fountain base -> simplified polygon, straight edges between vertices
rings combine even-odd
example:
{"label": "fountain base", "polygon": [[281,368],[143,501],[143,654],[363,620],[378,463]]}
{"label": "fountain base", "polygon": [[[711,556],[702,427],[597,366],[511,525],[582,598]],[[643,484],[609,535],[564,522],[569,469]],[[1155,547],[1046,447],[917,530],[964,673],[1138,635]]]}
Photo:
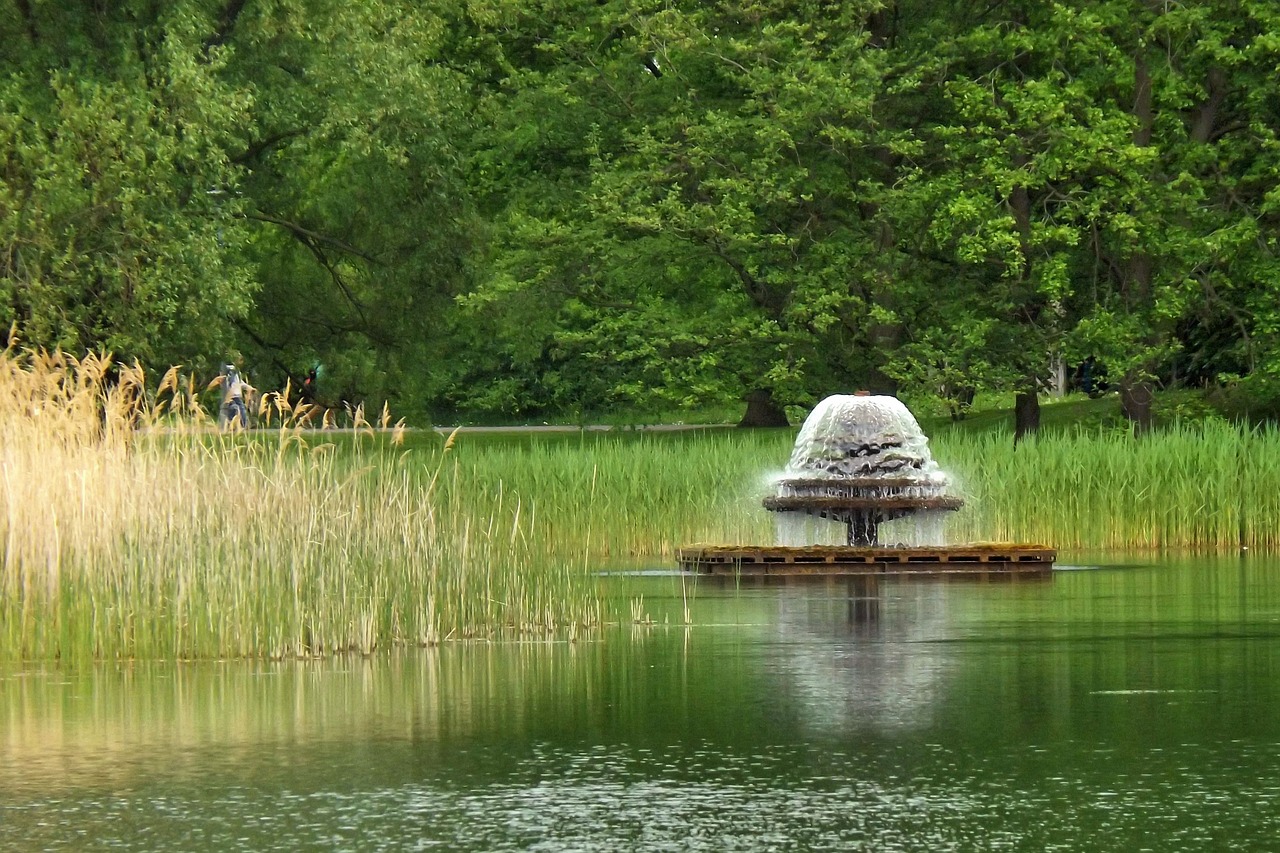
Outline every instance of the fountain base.
{"label": "fountain base", "polygon": [[696,545],[677,550],[677,560],[682,570],[704,574],[749,576],[890,575],[929,575],[1048,574],[1056,559],[1056,550],[1041,545],[1000,543],[975,544],[932,547],[838,546],[806,546],[802,547],[725,545]]}

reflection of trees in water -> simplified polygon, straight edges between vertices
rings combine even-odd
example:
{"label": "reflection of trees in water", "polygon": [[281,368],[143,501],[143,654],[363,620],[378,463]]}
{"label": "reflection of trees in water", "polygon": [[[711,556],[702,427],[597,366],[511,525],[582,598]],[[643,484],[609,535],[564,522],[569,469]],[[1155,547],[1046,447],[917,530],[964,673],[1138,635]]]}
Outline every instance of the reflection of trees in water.
{"label": "reflection of trees in water", "polygon": [[774,626],[780,657],[774,674],[783,692],[795,699],[797,717],[805,725],[824,732],[843,733],[860,729],[889,730],[926,728],[931,725],[944,683],[952,668],[952,659],[941,644],[926,642],[946,636],[948,624],[948,584],[862,577],[787,586],[778,590],[778,615]]}

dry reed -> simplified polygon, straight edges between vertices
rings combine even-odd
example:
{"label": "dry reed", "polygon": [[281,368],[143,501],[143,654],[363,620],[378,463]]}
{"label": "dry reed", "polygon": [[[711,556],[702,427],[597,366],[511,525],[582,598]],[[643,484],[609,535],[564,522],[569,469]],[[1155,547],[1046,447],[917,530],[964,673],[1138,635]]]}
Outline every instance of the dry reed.
{"label": "dry reed", "polygon": [[[272,415],[278,428],[251,436],[214,430],[190,378],[170,370],[150,392],[141,368],[113,365],[110,358],[9,350],[0,359],[0,432],[3,486],[0,496],[0,533],[6,546],[0,573],[0,656],[15,659],[184,658],[305,656],[514,632],[566,633],[602,620],[597,580],[529,547],[531,519],[520,499],[501,488],[463,483],[443,456],[433,468],[364,453],[304,439],[303,429],[316,412],[281,395],[263,397],[260,416]],[[353,414],[358,435],[373,432],[359,409]]]}

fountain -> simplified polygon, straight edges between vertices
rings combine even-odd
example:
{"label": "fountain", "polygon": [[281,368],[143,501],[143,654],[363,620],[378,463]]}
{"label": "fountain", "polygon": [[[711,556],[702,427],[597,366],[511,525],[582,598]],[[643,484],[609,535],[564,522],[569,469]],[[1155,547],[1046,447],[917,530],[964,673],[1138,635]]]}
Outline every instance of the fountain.
{"label": "fountain", "polygon": [[[762,504],[777,517],[778,544],[767,546],[696,546],[679,550],[678,558],[683,568],[712,573],[758,574],[854,574],[920,572],[1049,571],[1057,553],[1040,545],[994,544],[947,545],[943,538],[943,515],[960,508],[963,500],[949,493],[950,480],[930,456],[928,441],[911,413],[896,397],[861,394],[828,396],[813,410],[799,431],[787,469]],[[895,530],[901,541],[882,545],[884,524],[900,519],[911,521],[910,531]],[[839,531],[839,544],[827,542],[833,528]]]}
{"label": "fountain", "polygon": [[[778,481],[776,493],[764,499],[764,508],[780,514],[779,532],[797,529],[795,524],[787,524],[797,515],[841,522],[847,530],[846,543],[851,546],[878,546],[880,524],[897,518],[958,509],[963,501],[945,493],[950,481],[931,458],[923,432],[909,410],[893,396],[841,395],[825,398],[808,417],[799,434],[783,479]],[[796,536],[780,536],[797,544],[818,544],[795,542]]]}

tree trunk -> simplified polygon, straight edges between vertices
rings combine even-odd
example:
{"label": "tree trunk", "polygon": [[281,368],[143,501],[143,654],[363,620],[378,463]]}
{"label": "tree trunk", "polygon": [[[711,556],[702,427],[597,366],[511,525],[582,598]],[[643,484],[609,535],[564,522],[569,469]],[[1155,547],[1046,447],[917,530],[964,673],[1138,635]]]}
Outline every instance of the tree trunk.
{"label": "tree trunk", "polygon": [[1055,352],[1052,356],[1051,363],[1051,368],[1053,375],[1053,385],[1051,393],[1053,397],[1060,398],[1064,396],[1066,392],[1067,382],[1065,361],[1062,357],[1060,353]]}
{"label": "tree trunk", "polygon": [[977,391],[971,387],[963,387],[953,391],[948,405],[951,421],[956,422],[964,420],[969,409],[973,404]]}
{"label": "tree trunk", "polygon": [[1136,435],[1146,434],[1152,429],[1154,422],[1152,410],[1153,392],[1149,381],[1126,379],[1120,385],[1120,401],[1123,414],[1132,424]]}
{"label": "tree trunk", "polygon": [[770,391],[763,389],[757,389],[748,393],[744,398],[747,405],[746,411],[738,427],[785,427],[790,426],[785,410],[774,401]]}
{"label": "tree trunk", "polygon": [[896,46],[899,21],[899,11],[897,2],[888,2],[882,7],[874,11],[869,15],[866,28],[870,38],[869,43],[873,46],[879,48],[892,48]]}
{"label": "tree trunk", "polygon": [[1029,390],[1018,391],[1015,396],[1015,446],[1025,435],[1038,432],[1040,424],[1040,408],[1037,392],[1034,388]]}
{"label": "tree trunk", "polygon": [[1151,75],[1140,47],[1135,54],[1135,99],[1133,113],[1137,121],[1133,133],[1134,145],[1145,148],[1151,144],[1154,124],[1154,108]]}

